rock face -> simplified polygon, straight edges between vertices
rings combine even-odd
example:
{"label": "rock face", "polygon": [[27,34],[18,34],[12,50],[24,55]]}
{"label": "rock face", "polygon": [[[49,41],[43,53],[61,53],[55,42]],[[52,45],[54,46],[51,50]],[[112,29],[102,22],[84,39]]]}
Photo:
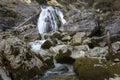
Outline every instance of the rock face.
{"label": "rock face", "polygon": [[35,53],[31,51],[29,46],[24,42],[17,38],[13,36],[7,35],[6,35],[2,38],[5,38],[0,41],[1,46],[0,47],[0,66],[7,75],[8,76],[13,80],[27,80],[35,78],[36,79],[41,78],[39,77],[43,75],[45,70],[47,67],[46,63],[42,60],[40,56],[39,57],[35,55]]}
{"label": "rock face", "polygon": [[87,10],[83,9],[84,10],[80,10],[76,11],[76,13],[70,17],[68,22],[65,26],[67,27],[67,31],[75,31],[73,32],[77,31],[75,32],[79,31],[82,31],[87,33],[87,35],[91,34],[94,29],[98,29],[96,28],[97,26],[97,22],[96,21],[93,13]]}
{"label": "rock face", "polygon": [[27,24],[29,25],[25,25],[19,28],[16,28],[18,29],[14,31],[14,35],[18,36],[19,38],[27,42],[31,42],[36,40],[40,40],[41,38],[41,36],[38,31],[37,26],[32,24]]}
{"label": "rock face", "polygon": [[32,1],[31,3],[31,0],[16,0],[18,1],[14,0],[6,0],[8,1],[4,0],[0,0],[0,25],[2,25],[0,28],[0,29],[5,26],[6,27],[10,27],[8,28],[18,26],[20,24],[26,20],[24,19],[26,19],[32,16],[38,12],[39,10],[38,11],[38,7],[37,3]]}

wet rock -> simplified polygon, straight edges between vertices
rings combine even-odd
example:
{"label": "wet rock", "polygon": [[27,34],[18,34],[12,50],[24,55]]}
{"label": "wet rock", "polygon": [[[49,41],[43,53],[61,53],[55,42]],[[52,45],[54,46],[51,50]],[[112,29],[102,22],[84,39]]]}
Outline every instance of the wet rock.
{"label": "wet rock", "polygon": [[61,33],[59,32],[54,32],[52,35],[53,38],[61,39],[62,37]]}
{"label": "wet rock", "polygon": [[80,58],[76,60],[74,66],[74,70],[78,76],[80,78],[78,79],[91,80],[97,80],[95,79],[100,80],[109,79],[109,77],[113,77],[113,73],[109,72],[109,69],[105,68],[105,66],[101,64],[100,64],[98,59],[90,58]]}
{"label": "wet rock", "polygon": [[79,32],[75,34],[72,39],[71,44],[72,45],[74,46],[79,45],[82,43],[83,39],[84,36],[85,38],[85,33],[83,32]]}
{"label": "wet rock", "polygon": [[41,46],[41,48],[45,49],[49,49],[50,47],[54,45],[53,41],[49,39],[47,39]]}
{"label": "wet rock", "polygon": [[5,70],[6,74],[12,78],[10,79],[20,80],[22,79],[23,80],[36,79],[40,78],[44,73],[45,69],[46,71],[47,66],[45,62],[43,61],[41,56],[39,57],[36,56],[34,52],[31,51],[29,46],[23,41],[22,41],[16,37],[8,35],[9,36],[3,35],[5,36],[4,39],[1,40],[0,43],[1,44],[0,49],[0,65],[3,70]]}

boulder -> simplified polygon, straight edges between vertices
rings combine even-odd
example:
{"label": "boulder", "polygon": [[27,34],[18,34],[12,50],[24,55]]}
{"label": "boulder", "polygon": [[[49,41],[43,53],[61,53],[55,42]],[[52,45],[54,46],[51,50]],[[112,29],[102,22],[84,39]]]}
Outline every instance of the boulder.
{"label": "boulder", "polygon": [[94,58],[90,58],[82,57],[84,58],[80,58],[75,61],[74,68],[75,73],[78,75],[79,79],[88,80],[99,80],[110,79],[108,78],[113,77],[113,73],[109,72],[109,68],[108,70],[103,64],[99,63],[99,60]]}
{"label": "boulder", "polygon": [[72,45],[74,46],[79,45],[82,43],[84,36],[85,38],[85,33],[83,32],[79,32],[75,34],[72,39],[71,44]]}
{"label": "boulder", "polygon": [[49,49],[50,47],[54,45],[53,41],[49,39],[48,39],[45,41],[44,42],[41,46],[41,48],[45,49]]}
{"label": "boulder", "polygon": [[62,37],[61,33],[59,32],[53,32],[52,35],[53,38],[61,39]]}
{"label": "boulder", "polygon": [[81,45],[79,46],[75,46],[72,48],[72,52],[71,56],[74,60],[75,59],[82,57],[88,56],[88,54],[89,50],[90,50],[88,45]]}
{"label": "boulder", "polygon": [[70,47],[64,46],[60,48],[59,49],[57,54],[56,52],[55,58],[58,63],[73,63],[74,62],[74,58],[73,60],[70,56],[72,53],[72,51],[68,48]]}
{"label": "boulder", "polygon": [[71,40],[71,36],[67,35],[65,35],[64,37],[63,35],[62,41],[70,41]]}
{"label": "boulder", "polygon": [[46,64],[47,62],[47,66],[50,68],[53,68],[54,67],[53,54],[46,50],[41,49],[37,55],[36,53],[37,56],[42,57],[42,59]]}
{"label": "boulder", "polygon": [[1,69],[3,69],[7,75],[8,76],[13,80],[22,80],[20,79],[24,80],[35,79],[39,79],[44,73],[47,68],[48,68],[45,62],[43,61],[41,56],[39,57],[37,57],[33,51],[31,51],[29,46],[23,41],[22,41],[16,37],[9,35],[11,34],[5,35],[4,33],[4,36],[2,40],[0,42],[1,46],[0,47],[0,65]]}
{"label": "boulder", "polygon": [[108,54],[108,50],[107,47],[95,47],[89,51],[88,54],[89,56],[94,57],[98,57],[105,58],[106,54]]}

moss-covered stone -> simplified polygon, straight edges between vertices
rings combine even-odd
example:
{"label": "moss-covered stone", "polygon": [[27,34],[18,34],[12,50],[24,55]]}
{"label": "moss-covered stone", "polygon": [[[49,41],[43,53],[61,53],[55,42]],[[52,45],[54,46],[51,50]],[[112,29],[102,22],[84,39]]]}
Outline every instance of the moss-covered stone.
{"label": "moss-covered stone", "polygon": [[52,35],[53,38],[61,39],[62,37],[61,33],[59,32],[54,32]]}
{"label": "moss-covered stone", "polygon": [[55,44],[51,41],[53,40],[49,40],[49,39],[45,41],[41,46],[41,48],[45,49],[49,49],[50,47],[54,45]]}
{"label": "moss-covered stone", "polygon": [[60,49],[59,50],[55,57],[56,61],[59,63],[73,63],[74,61],[75,60],[70,57],[72,53],[70,49],[69,49],[65,46]]}
{"label": "moss-covered stone", "polygon": [[79,79],[84,80],[99,80],[110,79],[108,78],[114,76],[112,75],[114,74],[110,73],[109,69],[108,69],[102,64],[100,64],[98,59],[91,58],[87,58],[83,57],[85,58],[80,58],[76,60],[74,65],[74,69],[79,78]]}

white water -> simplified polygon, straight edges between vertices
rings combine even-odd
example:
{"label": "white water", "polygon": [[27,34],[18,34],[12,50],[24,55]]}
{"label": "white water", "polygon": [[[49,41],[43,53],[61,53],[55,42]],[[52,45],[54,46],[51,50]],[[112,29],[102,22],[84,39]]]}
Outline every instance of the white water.
{"label": "white water", "polygon": [[30,42],[30,43],[32,50],[36,52],[37,54],[39,52],[41,48],[41,44],[44,43],[45,39],[44,41],[44,34],[50,31],[57,31],[59,26],[58,24],[58,20],[59,22],[61,25],[61,26],[66,23],[66,19],[65,21],[63,13],[60,11],[60,9],[56,7],[54,8],[51,6],[41,6],[41,10],[42,10],[38,19],[38,23],[37,24],[40,35],[41,33],[42,39],[43,40],[39,40],[32,42]]}
{"label": "white water", "polygon": [[43,34],[44,33],[51,31],[54,31],[58,30],[58,26],[59,28],[58,24],[60,21],[61,25],[62,25],[66,23],[66,19],[65,21],[63,13],[60,11],[60,9],[56,7],[57,8],[53,8],[52,6],[41,6],[41,10],[42,10],[39,17],[37,26],[38,26],[39,33]]}

